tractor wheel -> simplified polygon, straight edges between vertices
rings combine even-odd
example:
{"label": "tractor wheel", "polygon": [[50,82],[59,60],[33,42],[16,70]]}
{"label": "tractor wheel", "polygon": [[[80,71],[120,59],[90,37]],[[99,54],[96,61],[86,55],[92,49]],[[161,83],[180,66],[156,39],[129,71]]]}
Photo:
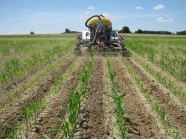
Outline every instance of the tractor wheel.
{"label": "tractor wheel", "polygon": [[129,55],[127,49],[123,49],[125,50],[121,50],[121,55],[124,57],[129,57]]}
{"label": "tractor wheel", "polygon": [[76,48],[74,49],[74,53],[76,56],[80,56],[81,54],[81,49],[80,48]]}

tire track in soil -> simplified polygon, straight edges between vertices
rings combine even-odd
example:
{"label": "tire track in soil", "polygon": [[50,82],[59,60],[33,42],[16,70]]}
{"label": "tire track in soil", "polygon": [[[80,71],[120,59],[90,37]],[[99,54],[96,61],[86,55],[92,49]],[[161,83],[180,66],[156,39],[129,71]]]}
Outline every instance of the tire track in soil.
{"label": "tire track in soil", "polygon": [[185,105],[179,105],[182,104],[177,102],[170,96],[172,96],[171,92],[167,90],[152,77],[147,73],[146,73],[144,69],[134,61],[131,59],[126,58],[127,63],[131,66],[133,71],[140,79],[143,83],[145,88],[149,91],[150,94],[154,96],[157,101],[158,99],[159,104],[163,107],[162,108],[168,112],[167,115],[172,120],[171,122],[174,127],[179,130],[183,137],[186,137],[186,112]]}
{"label": "tire track in soil", "polygon": [[48,131],[48,129],[55,128],[59,128],[60,126],[61,121],[58,120],[60,119],[64,119],[65,115],[65,111],[61,108],[60,108],[61,106],[66,107],[66,101],[69,97],[69,92],[77,88],[80,78],[80,76],[79,76],[82,70],[86,65],[86,61],[87,63],[89,59],[84,57],[75,69],[62,85],[60,91],[54,95],[52,99],[47,105],[43,111],[39,116],[37,119],[36,123],[34,123],[31,129],[27,129],[26,132],[27,132],[25,137],[26,137],[29,139],[44,139],[43,135],[46,134],[53,138],[57,135],[58,131]]}
{"label": "tire track in soil", "polygon": [[121,61],[120,61],[114,57],[111,57],[110,60],[113,66],[113,71],[117,72],[116,73],[118,89],[119,92],[126,92],[126,96],[124,100],[123,105],[124,108],[128,107],[128,110],[125,116],[127,117],[125,119],[126,123],[130,126],[131,124],[131,127],[129,127],[128,136],[130,138],[169,138],[164,128],[161,124],[157,117],[154,115],[152,110],[150,106],[146,100],[141,94],[140,90],[139,89],[132,79],[129,74],[126,70],[122,65]]}
{"label": "tire track in soil", "polygon": [[78,125],[77,132],[75,136],[75,138],[87,139],[94,138],[100,138],[98,139],[105,138],[109,138],[110,136],[109,127],[107,127],[105,123],[107,115],[106,117],[106,114],[104,100],[103,96],[105,92],[105,86],[104,79],[105,74],[103,62],[104,59],[100,57],[98,57],[95,59],[95,63],[92,72],[92,78],[91,76],[89,87],[86,94],[85,95],[84,106],[81,110],[82,117],[86,119],[87,120],[84,120]]}
{"label": "tire track in soil", "polygon": [[[22,122],[24,119],[22,112],[23,108],[23,105],[27,106],[30,102],[34,100],[35,101],[42,99],[47,93],[50,89],[50,88],[55,81],[61,73],[65,73],[65,72],[68,68],[74,62],[76,58],[74,57],[75,56],[71,57],[65,62],[57,69],[40,82],[37,86],[35,86],[30,90],[24,94],[23,95],[18,101],[9,107],[8,107],[0,113],[0,133],[4,133],[5,132],[5,128],[3,125],[3,123],[7,123],[13,125],[14,125],[16,121]],[[0,139],[2,135],[3,134],[1,134]]]}

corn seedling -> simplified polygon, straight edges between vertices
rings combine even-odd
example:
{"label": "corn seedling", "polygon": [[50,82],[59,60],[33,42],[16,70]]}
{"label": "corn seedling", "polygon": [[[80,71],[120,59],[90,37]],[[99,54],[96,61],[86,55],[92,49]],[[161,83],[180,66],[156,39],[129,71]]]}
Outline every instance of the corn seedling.
{"label": "corn seedling", "polygon": [[80,105],[85,93],[86,93],[90,77],[91,77],[91,72],[94,62],[94,58],[93,55],[91,61],[87,63],[87,68],[82,71],[81,76],[80,85],[78,89],[73,92],[72,92],[70,97],[67,101],[67,105],[66,108],[62,108],[66,111],[67,115],[67,119],[63,120],[61,126],[59,130],[62,130],[63,132],[63,137],[67,138],[68,139],[72,139],[74,136],[75,129],[77,124],[78,124],[81,119],[79,116],[80,106]]}
{"label": "corn seedling", "polygon": [[111,82],[112,88],[111,86],[112,92],[112,94],[111,95],[107,95],[109,96],[113,99],[115,106],[113,111],[110,111],[115,114],[116,118],[116,124],[119,129],[120,133],[119,136],[123,139],[127,139],[128,137],[127,138],[128,132],[127,134],[128,129],[126,124],[124,120],[125,116],[126,113],[128,108],[123,109],[123,101],[125,97],[126,93],[124,93],[121,95],[120,96],[118,92],[117,91],[117,87],[116,80],[115,75],[116,77],[116,73],[113,72],[112,67],[112,66],[109,60],[108,55],[107,56],[107,63],[109,75],[109,78]]}
{"label": "corn seedling", "polygon": [[139,78],[134,74],[132,70],[124,60],[122,57],[122,62],[128,71],[131,75],[134,80],[135,80],[141,91],[149,103],[153,108],[154,110],[160,118],[164,126],[165,126],[172,137],[172,138],[176,139],[180,139],[181,137],[179,132],[173,128],[173,127],[170,122],[170,119],[168,119],[166,114],[167,112],[161,107],[157,101],[154,101],[154,99],[143,85],[143,84]]}

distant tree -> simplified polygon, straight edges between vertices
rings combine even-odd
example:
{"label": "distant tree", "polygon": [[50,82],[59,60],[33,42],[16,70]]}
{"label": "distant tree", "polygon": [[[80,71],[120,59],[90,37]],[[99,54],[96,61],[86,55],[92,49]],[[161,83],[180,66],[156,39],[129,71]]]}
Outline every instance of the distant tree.
{"label": "distant tree", "polygon": [[71,32],[67,27],[65,30],[65,33],[70,33]]}
{"label": "distant tree", "polygon": [[172,32],[166,31],[155,31],[143,30],[139,29],[136,31],[134,32],[136,33],[149,34],[168,34],[166,35],[172,34]]}
{"label": "distant tree", "polygon": [[121,31],[121,33],[131,33],[131,32],[128,26],[124,26]]}
{"label": "distant tree", "polygon": [[135,33],[142,33],[144,32],[140,29],[139,28],[136,32],[135,30]]}
{"label": "distant tree", "polygon": [[32,31],[29,33],[32,35],[36,34]]}
{"label": "distant tree", "polygon": [[186,35],[186,31],[179,31],[181,32],[176,32],[177,35]]}

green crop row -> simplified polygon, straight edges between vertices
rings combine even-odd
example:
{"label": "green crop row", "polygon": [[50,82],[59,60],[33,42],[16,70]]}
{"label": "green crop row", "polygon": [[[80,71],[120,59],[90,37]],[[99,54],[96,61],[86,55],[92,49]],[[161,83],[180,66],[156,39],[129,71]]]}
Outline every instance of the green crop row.
{"label": "green crop row", "polygon": [[[126,43],[129,48],[140,55],[147,58],[147,59],[153,63],[154,63],[159,66],[165,70],[169,71],[172,75],[176,76],[176,77],[184,82],[186,81],[186,62],[184,54],[182,54],[180,55],[179,49],[176,48],[179,47],[183,46],[182,50],[183,49],[184,50],[184,43],[186,43],[184,39],[179,41],[178,43],[177,39],[166,39],[162,41],[162,39],[148,39],[140,38],[140,40],[135,38],[136,39],[132,38],[134,39],[129,39]],[[174,42],[175,40],[177,43],[174,47],[174,43],[175,44]],[[174,50],[174,51],[172,50],[173,48]]]}
{"label": "green crop row", "polygon": [[[32,123],[35,122],[38,115],[44,107],[51,99],[54,94],[58,92],[61,86],[61,85],[75,68],[78,63],[79,63],[79,59],[76,59],[75,63],[72,64],[67,70],[65,74],[60,74],[58,78],[54,83],[45,97],[34,101],[32,101],[28,104],[24,106],[23,107],[22,113],[25,121],[26,121],[26,126],[28,127],[32,126]],[[6,130],[4,134],[5,138],[13,138],[17,137],[18,134],[22,134],[17,131],[21,131],[21,127],[19,121],[16,121],[12,124],[14,125],[10,125],[5,123]]]}
{"label": "green crop row", "polygon": [[16,99],[20,97],[21,93],[32,87],[38,83],[40,81],[46,76],[53,71],[59,66],[67,60],[67,57],[69,57],[69,55],[66,55],[66,56],[59,60],[55,63],[51,65],[49,65],[46,69],[45,68],[43,72],[41,72],[37,75],[36,75],[32,81],[22,85],[20,89],[13,90],[6,100],[1,102],[0,105],[0,110],[4,108],[9,104],[15,101]]}
{"label": "green crop row", "polygon": [[0,48],[1,48],[0,50],[0,54],[4,56],[11,54],[19,53],[17,54],[19,54],[27,52],[34,51],[39,49],[40,50],[51,48],[55,46],[60,45],[62,42],[59,40],[50,40],[36,39],[32,40],[28,39],[27,40],[25,39],[21,40],[17,39],[13,40],[14,39],[8,40],[1,40],[0,38],[0,44],[1,44]]}
{"label": "green crop row", "polygon": [[120,95],[120,94],[117,90],[116,75],[116,74],[117,73],[113,72],[112,65],[109,60],[108,54],[107,56],[107,65],[109,74],[109,78],[111,82],[111,84],[112,94],[108,94],[108,96],[109,96],[113,99],[115,106],[113,110],[111,111],[110,112],[114,114],[116,118],[116,124],[118,128],[120,133],[119,136],[123,139],[127,139],[128,133],[128,128],[124,120],[125,119],[125,115],[127,111],[128,108],[123,108],[123,101],[125,97],[126,93],[124,93]]}
{"label": "green crop row", "polygon": [[67,118],[62,120],[61,127],[58,129],[55,130],[62,130],[62,136],[59,138],[73,139],[75,130],[77,125],[81,119],[79,116],[80,109],[81,103],[82,99],[83,101],[84,96],[87,91],[87,89],[91,75],[92,68],[94,64],[94,56],[92,56],[91,61],[87,63],[87,68],[82,71],[81,75],[80,84],[78,88],[75,91],[71,92],[70,97],[66,102],[67,103],[67,107],[63,107],[63,108],[66,112],[67,116]]}
{"label": "green crop row", "polygon": [[56,54],[59,56],[66,52],[70,49],[72,49],[71,41],[68,45],[61,47],[62,46],[57,46],[55,47],[51,50],[46,51],[44,55],[43,56],[39,54],[33,54],[29,57],[23,60],[17,59],[18,58],[13,58],[7,61],[3,67],[3,68],[0,72],[0,82],[4,84],[6,86],[11,83],[19,80],[29,73],[32,72],[36,71],[37,69],[43,65],[48,63],[53,59]]}
{"label": "green crop row", "polygon": [[133,72],[131,68],[123,58],[121,60],[124,65],[125,66],[127,70],[135,81],[139,88],[141,92],[142,92],[146,99],[152,107],[153,108],[155,113],[157,113],[157,114],[160,118],[163,124],[166,128],[168,132],[173,139],[181,139],[181,136],[179,132],[175,129],[174,128],[172,124],[171,126],[171,118],[170,120],[167,116],[167,112],[162,108],[158,102],[159,101],[155,101],[153,96],[150,95],[150,94],[144,86],[142,82]]}
{"label": "green crop row", "polygon": [[186,92],[185,92],[181,89],[175,86],[175,84],[171,81],[164,75],[160,72],[158,72],[151,67],[150,65],[145,63],[135,56],[134,57],[136,61],[138,61],[139,64],[144,68],[152,75],[161,83],[173,93],[186,104]]}

